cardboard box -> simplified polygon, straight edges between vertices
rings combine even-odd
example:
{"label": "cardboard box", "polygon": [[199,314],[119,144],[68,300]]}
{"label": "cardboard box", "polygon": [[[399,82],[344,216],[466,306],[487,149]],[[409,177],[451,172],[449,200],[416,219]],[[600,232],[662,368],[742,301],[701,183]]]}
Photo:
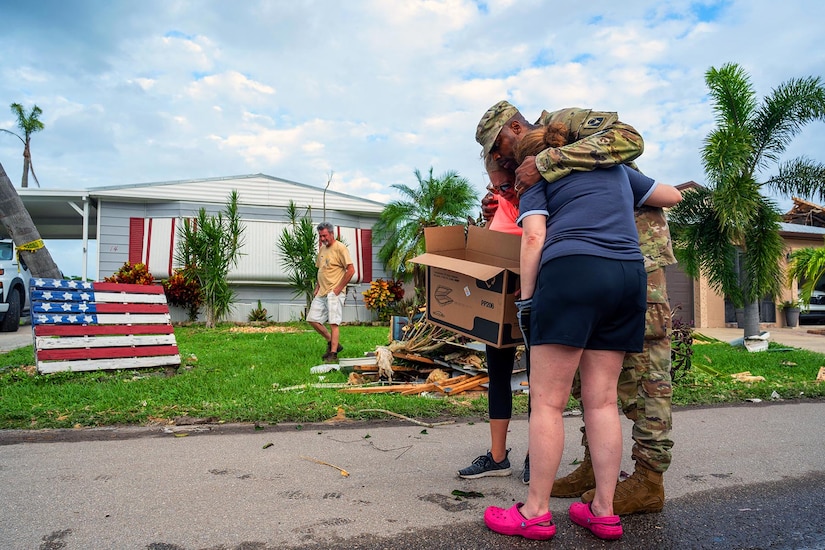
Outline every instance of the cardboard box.
{"label": "cardboard box", "polygon": [[468,227],[465,241],[465,226],[425,228],[426,253],[410,260],[426,266],[427,320],[439,326],[497,347],[514,347],[523,341],[517,322],[514,292],[519,288],[518,274],[519,269],[520,237],[473,226]]}

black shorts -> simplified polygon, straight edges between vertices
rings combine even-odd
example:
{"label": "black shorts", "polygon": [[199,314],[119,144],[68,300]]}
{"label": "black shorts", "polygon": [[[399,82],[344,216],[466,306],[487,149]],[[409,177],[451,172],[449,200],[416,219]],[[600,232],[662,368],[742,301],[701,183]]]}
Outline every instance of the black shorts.
{"label": "black shorts", "polygon": [[533,299],[530,333],[531,345],[560,344],[584,349],[641,352],[643,347],[646,304],[646,273],[642,261],[623,261],[585,255],[572,255],[552,259],[541,267]]}

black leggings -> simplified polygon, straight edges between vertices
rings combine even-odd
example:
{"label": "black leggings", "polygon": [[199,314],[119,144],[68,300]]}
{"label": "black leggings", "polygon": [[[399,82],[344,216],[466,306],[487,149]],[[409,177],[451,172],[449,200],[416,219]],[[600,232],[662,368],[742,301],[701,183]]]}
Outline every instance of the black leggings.
{"label": "black leggings", "polygon": [[[513,393],[511,387],[511,383],[516,351],[516,347],[502,348],[497,348],[487,345],[486,350],[489,381],[488,386],[488,408],[490,420],[510,419],[512,415],[512,409]],[[529,379],[529,354],[526,361]]]}

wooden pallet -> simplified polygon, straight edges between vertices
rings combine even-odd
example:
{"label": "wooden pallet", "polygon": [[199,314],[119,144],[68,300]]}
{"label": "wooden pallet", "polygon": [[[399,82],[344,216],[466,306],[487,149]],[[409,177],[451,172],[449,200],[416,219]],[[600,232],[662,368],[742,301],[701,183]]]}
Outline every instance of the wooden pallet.
{"label": "wooden pallet", "polygon": [[30,283],[31,315],[34,336],[36,365],[40,373],[51,373],[61,371],[84,371],[154,367],[180,364],[180,357],[163,288],[159,285],[143,285],[32,278]]}

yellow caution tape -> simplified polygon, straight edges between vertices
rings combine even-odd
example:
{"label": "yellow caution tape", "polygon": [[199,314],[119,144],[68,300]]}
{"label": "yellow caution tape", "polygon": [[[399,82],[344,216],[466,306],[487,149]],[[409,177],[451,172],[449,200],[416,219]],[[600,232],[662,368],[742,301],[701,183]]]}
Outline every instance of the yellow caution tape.
{"label": "yellow caution tape", "polygon": [[18,250],[35,251],[44,247],[44,243],[42,239],[37,239],[39,240],[32,241],[28,243],[18,246]]}
{"label": "yellow caution tape", "polygon": [[38,239],[24,244],[17,247],[18,272],[21,272],[20,265],[20,251],[23,250],[31,252],[44,248],[44,243],[42,239]]}

